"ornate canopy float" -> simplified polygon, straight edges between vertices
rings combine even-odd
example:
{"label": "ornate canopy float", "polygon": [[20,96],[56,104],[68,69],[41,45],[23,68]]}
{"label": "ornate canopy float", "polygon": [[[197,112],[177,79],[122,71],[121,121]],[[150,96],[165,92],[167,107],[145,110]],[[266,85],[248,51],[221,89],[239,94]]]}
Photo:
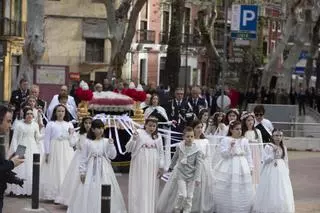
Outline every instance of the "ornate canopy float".
{"label": "ornate canopy float", "polygon": [[120,93],[112,92],[110,91],[92,92],[86,82],[81,81],[80,86],[76,91],[76,95],[81,101],[78,107],[78,115],[80,119],[89,115],[93,116],[97,119],[101,119],[105,124],[105,136],[114,139],[119,155],[111,164],[120,168],[129,166],[130,159],[130,155],[125,152],[125,145],[132,135],[136,128],[140,128],[144,121],[144,116],[143,111],[140,107],[140,103],[146,100],[146,95],[141,85],[135,86],[133,82],[130,83],[129,88],[124,90]]}
{"label": "ornate canopy float", "polygon": [[81,101],[78,107],[78,114],[80,118],[90,115],[89,111],[92,111],[91,115],[96,114],[104,113],[108,115],[121,114],[133,114],[132,119],[139,123],[144,123],[144,118],[143,111],[140,107],[140,103],[146,100],[146,94],[143,90],[142,85],[135,86],[133,82],[131,82],[128,89],[124,89],[121,94],[109,91],[93,92],[89,89],[88,83],[81,81],[80,86],[76,91],[76,95]]}

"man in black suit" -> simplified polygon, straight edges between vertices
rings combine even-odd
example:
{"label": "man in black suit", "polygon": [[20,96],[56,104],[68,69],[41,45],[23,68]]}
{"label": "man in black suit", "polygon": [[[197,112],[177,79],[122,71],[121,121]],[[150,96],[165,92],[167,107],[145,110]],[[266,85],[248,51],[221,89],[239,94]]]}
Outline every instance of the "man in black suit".
{"label": "man in black suit", "polygon": [[175,91],[175,98],[169,101],[167,106],[166,109],[168,117],[168,119],[174,121],[176,127],[172,127],[172,129],[173,131],[182,132],[186,123],[186,114],[188,111],[189,110],[188,103],[184,98],[183,100],[184,94],[184,90],[180,88],[177,88]]}
{"label": "man in black suit", "polygon": [[13,122],[17,117],[19,118],[21,107],[24,102],[25,102],[27,97],[29,96],[30,92],[28,88],[28,81],[24,79],[21,79],[19,83],[19,89],[13,91],[11,95],[10,102],[10,103],[13,107],[14,111],[13,118]]}
{"label": "man in black suit", "polygon": [[205,98],[204,98],[200,96],[201,92],[201,90],[199,86],[193,86],[191,92],[191,96],[188,100],[188,103],[192,108],[193,113],[198,117],[200,109],[206,109],[208,108],[208,104]]}
{"label": "man in black suit", "polygon": [[208,108],[210,115],[213,115],[217,110],[217,106],[216,102],[217,98],[215,90],[212,88],[211,87],[206,95],[206,100],[208,104]]}
{"label": "man in black suit", "polygon": [[40,90],[38,85],[32,85],[31,90],[31,94],[37,98],[37,107],[42,109],[43,113],[45,113],[47,105],[46,101],[42,100],[39,96]]}
{"label": "man in black suit", "polygon": [[[0,139],[2,143],[0,143],[0,213],[2,213],[4,194],[5,191],[7,187],[7,183],[15,183],[16,180],[20,180],[15,177],[15,173],[11,171],[17,166],[24,162],[24,159],[19,159],[19,156],[14,156],[12,157],[8,160],[5,159],[5,146],[4,142],[5,140],[5,136],[9,131],[11,127],[12,119],[12,113],[8,108],[4,106],[0,106]],[[23,180],[22,183],[23,185]]]}

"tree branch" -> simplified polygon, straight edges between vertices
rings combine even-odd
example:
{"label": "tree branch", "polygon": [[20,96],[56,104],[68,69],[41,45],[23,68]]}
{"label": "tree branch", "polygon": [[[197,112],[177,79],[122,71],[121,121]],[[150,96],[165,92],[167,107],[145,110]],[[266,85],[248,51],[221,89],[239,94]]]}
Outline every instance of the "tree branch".
{"label": "tree branch", "polygon": [[128,14],[129,11],[132,3],[132,0],[123,0],[118,9],[116,10],[115,15],[116,19],[119,20],[119,19],[122,20],[127,18]]}
{"label": "tree branch", "polygon": [[114,1],[112,0],[105,0],[104,4],[106,9],[107,15],[107,21],[109,29],[109,32],[114,35],[116,31],[117,24],[116,23],[116,14],[115,10]]}

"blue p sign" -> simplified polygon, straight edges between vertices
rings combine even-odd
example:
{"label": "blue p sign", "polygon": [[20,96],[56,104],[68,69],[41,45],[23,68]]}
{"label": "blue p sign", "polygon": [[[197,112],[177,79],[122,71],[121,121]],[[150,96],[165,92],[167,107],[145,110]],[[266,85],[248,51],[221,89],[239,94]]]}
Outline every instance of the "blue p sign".
{"label": "blue p sign", "polygon": [[257,5],[241,5],[240,16],[240,31],[249,31],[256,32],[257,28],[258,7]]}

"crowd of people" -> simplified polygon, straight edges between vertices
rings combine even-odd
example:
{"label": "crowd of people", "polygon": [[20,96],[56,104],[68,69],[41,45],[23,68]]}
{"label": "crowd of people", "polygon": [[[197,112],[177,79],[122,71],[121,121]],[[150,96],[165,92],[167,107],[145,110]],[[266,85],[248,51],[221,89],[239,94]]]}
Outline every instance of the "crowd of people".
{"label": "crowd of people", "polygon": [[[274,129],[272,123],[264,117],[265,111],[263,105],[257,105],[252,112],[243,111],[243,108],[231,108],[239,105],[238,93],[231,89],[226,92],[232,102],[226,113],[221,112],[216,103],[218,93],[211,89],[207,91],[198,86],[191,87],[189,92],[181,88],[175,89],[173,98],[169,98],[168,91],[151,85],[147,90],[147,100],[141,104],[145,117],[143,128],[131,126],[131,140],[120,142],[125,144],[126,152],[131,153],[131,161],[129,175],[128,209],[126,205],[110,161],[118,155],[113,138],[105,138],[105,120],[95,116],[79,119],[77,115],[77,106],[78,100],[72,90],[69,96],[67,86],[62,86],[59,94],[54,96],[49,105],[39,97],[39,87],[34,84],[29,92],[27,80],[21,80],[19,90],[13,92],[10,103],[13,107],[13,119],[9,109],[1,106],[0,123],[2,132],[8,131],[12,121],[13,127],[8,154],[10,160],[1,159],[1,171],[14,172],[24,181],[23,185],[16,185],[5,178],[1,179],[1,189],[8,194],[19,196],[30,196],[32,192],[32,155],[37,152],[42,155],[40,177],[40,198],[68,206],[67,213],[101,213],[101,184],[111,184],[111,213],[178,213],[182,212],[213,213],[242,213],[295,212],[293,194],[289,174],[287,150],[282,141],[284,135],[280,130]],[[120,81],[115,89],[104,81],[105,85],[98,83],[91,88],[96,91],[111,90],[120,94],[127,87]],[[27,147],[23,160],[14,155],[18,145]],[[160,190],[159,182],[165,175],[168,179],[163,190]],[[159,127],[172,133],[169,139],[166,134],[160,134]],[[168,163],[165,154],[169,152],[174,152]],[[166,140],[170,140],[169,147],[164,146]],[[74,128],[77,124],[79,131]],[[8,183],[7,189],[4,183]]]}

